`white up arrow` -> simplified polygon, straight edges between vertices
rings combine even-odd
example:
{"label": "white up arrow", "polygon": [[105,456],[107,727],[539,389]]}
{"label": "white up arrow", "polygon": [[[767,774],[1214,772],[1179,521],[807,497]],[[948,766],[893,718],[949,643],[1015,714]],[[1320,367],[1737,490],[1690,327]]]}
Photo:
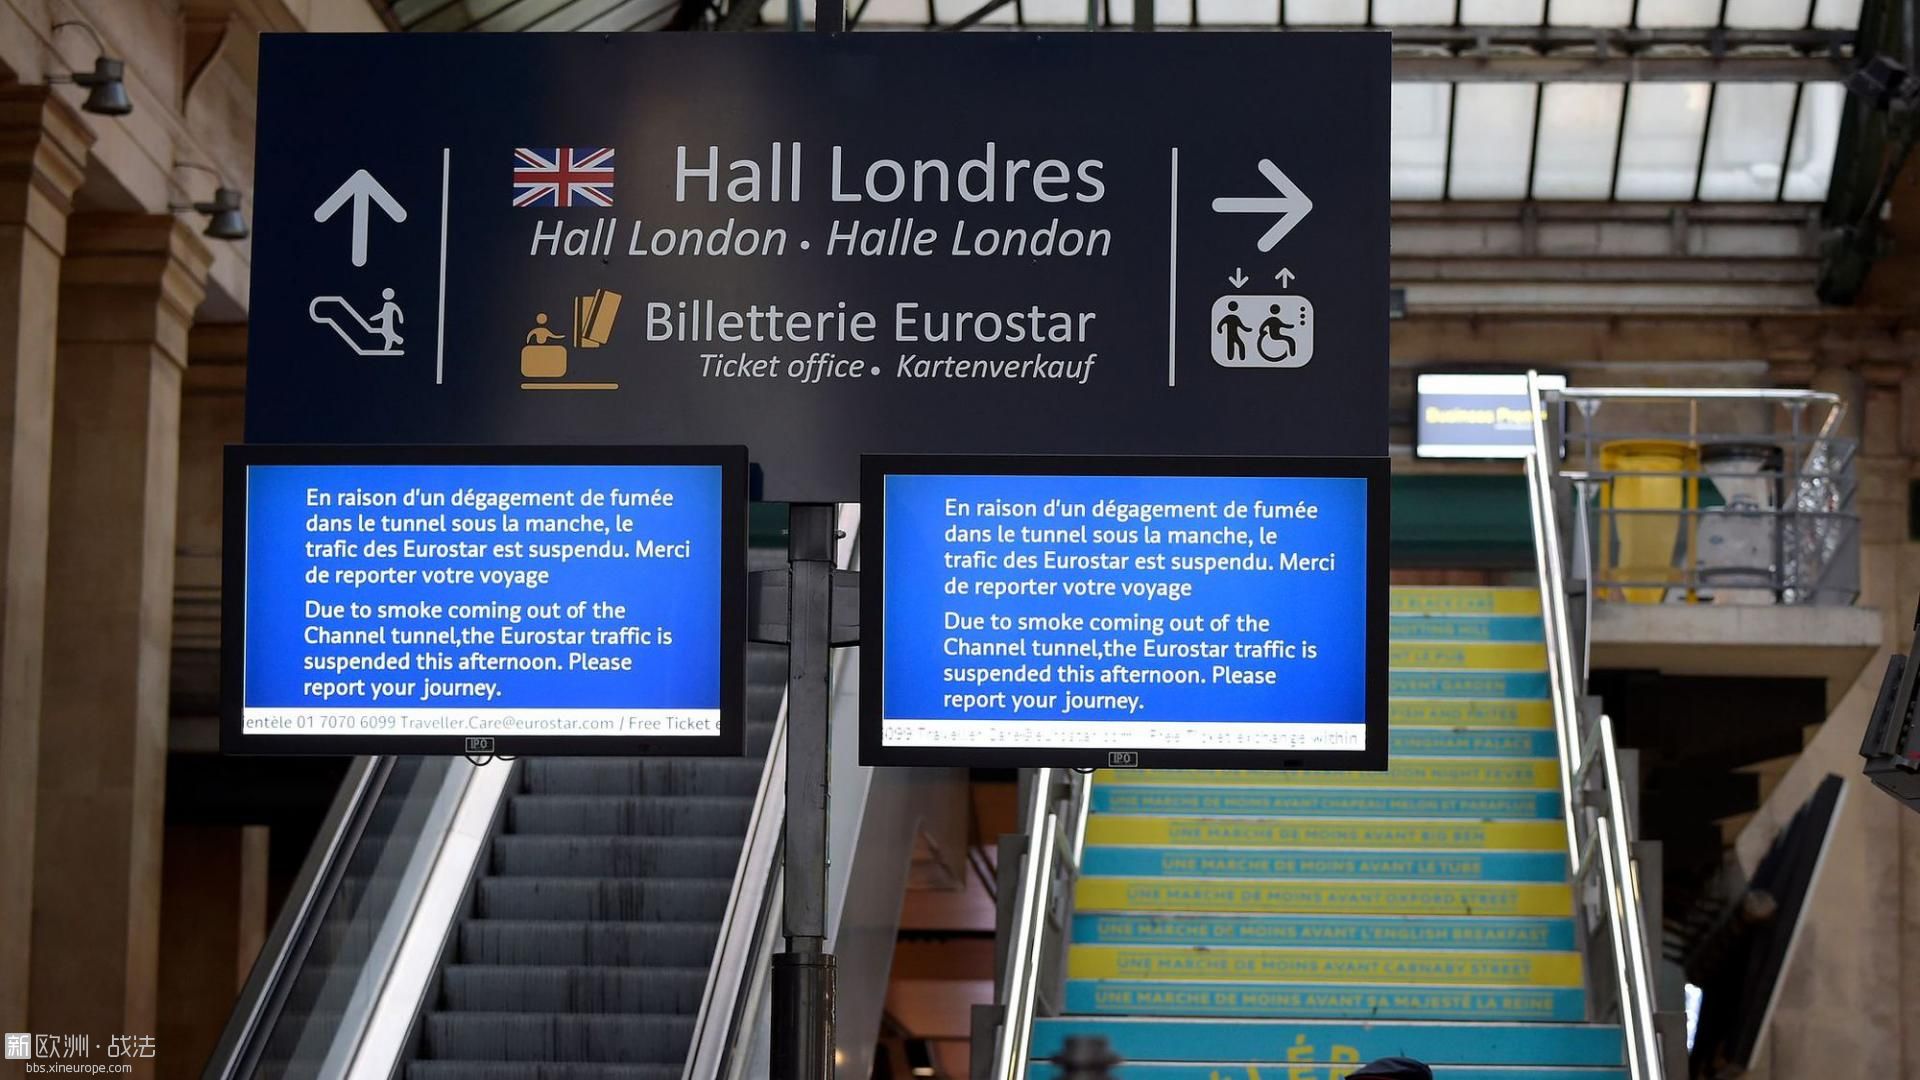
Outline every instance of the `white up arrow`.
{"label": "white up arrow", "polygon": [[369,214],[368,209],[369,202],[375,203],[395,224],[407,220],[407,212],[380,183],[362,168],[356,171],[314,211],[314,221],[324,224],[351,200],[353,208],[351,250],[351,260],[354,266],[365,266],[367,259]]}
{"label": "white up arrow", "polygon": [[1263,252],[1268,252],[1312,210],[1312,201],[1269,159],[1262,159],[1258,164],[1259,171],[1280,193],[1280,197],[1215,198],[1211,205],[1216,213],[1277,213],[1282,216],[1258,239],[1258,249]]}
{"label": "white up arrow", "polygon": [[1296,276],[1287,268],[1283,267],[1275,276],[1276,280],[1279,280],[1282,288],[1290,287],[1292,279]]}

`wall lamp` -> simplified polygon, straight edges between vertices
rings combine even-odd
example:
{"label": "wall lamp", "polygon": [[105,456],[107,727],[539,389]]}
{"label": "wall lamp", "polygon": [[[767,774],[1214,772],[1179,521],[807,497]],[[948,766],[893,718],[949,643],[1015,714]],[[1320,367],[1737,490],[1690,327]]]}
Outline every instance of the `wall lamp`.
{"label": "wall lamp", "polygon": [[175,168],[203,172],[214,177],[219,183],[210,200],[171,205],[170,210],[175,213],[193,211],[208,216],[208,221],[202,235],[219,240],[234,241],[246,239],[249,234],[249,226],[242,212],[242,195],[238,189],[227,186],[222,175],[212,168],[194,163],[176,163]]}
{"label": "wall lamp", "polygon": [[87,88],[89,92],[81,107],[85,111],[93,114],[118,117],[130,114],[133,108],[124,83],[124,64],[122,60],[107,56],[104,44],[96,32],[86,22],[64,21],[52,25],[53,33],[65,28],[76,28],[85,32],[93,41],[99,52],[91,72],[56,73],[48,75],[46,81],[50,84],[72,84]]}

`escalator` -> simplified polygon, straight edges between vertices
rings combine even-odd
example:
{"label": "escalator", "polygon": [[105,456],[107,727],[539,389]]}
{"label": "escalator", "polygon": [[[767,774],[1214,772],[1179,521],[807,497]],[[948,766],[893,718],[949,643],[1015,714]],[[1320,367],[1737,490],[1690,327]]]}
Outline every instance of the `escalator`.
{"label": "escalator", "polygon": [[[355,759],[202,1076],[207,1080],[735,1080],[765,1073],[771,1020],[767,972],[782,928],[780,842],[785,813],[785,649],[755,644],[747,655],[746,755],[739,758],[549,758],[478,763],[452,757]],[[865,1077],[877,1037],[902,896],[917,840],[966,812],[964,772],[948,778],[858,766],[857,650],[840,650],[831,668],[828,946],[839,960],[841,1076]],[[841,510],[841,566],[857,566],[858,507]],[[781,547],[755,546],[748,557],[751,570],[782,566]]]}
{"label": "escalator", "polygon": [[748,658],[747,753],[746,758],[634,759],[542,759],[523,762],[440,970],[436,997],[422,1017],[406,1080],[665,1080],[682,1074],[781,702],[786,671],[784,649],[753,645]]}
{"label": "escalator", "polygon": [[[753,645],[747,656],[746,756],[735,758],[549,758],[475,763],[456,758],[356,758],[204,1074],[209,1080],[375,1078],[379,1080],[663,1080],[684,1075],[704,1009],[729,1028],[736,1024],[749,948],[765,940],[773,845],[785,803],[779,767],[766,767],[783,718],[787,658],[783,647]],[[780,565],[780,549],[756,546],[749,559],[755,569]],[[729,955],[730,981],[715,974]]]}

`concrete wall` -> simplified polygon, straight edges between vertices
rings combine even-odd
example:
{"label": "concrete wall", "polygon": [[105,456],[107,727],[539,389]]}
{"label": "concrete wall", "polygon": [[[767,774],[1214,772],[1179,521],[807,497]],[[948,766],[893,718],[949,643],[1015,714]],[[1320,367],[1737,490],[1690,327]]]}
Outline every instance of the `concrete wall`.
{"label": "concrete wall", "polygon": [[[1890,652],[1908,652],[1916,597],[1920,597],[1920,545],[1908,540],[1908,484],[1920,475],[1920,379],[1905,362],[1825,367],[1819,378],[1855,399],[1863,450],[1860,472],[1863,525],[1863,603],[1881,609],[1885,644],[1737,841],[1741,865],[1750,870],[1819,781],[1830,772],[1847,778],[1848,790],[1833,844],[1783,981],[1773,1022],[1757,1053],[1755,1077],[1778,1080],[1815,1075],[1831,1080],[1920,1076],[1920,818],[1860,779],[1859,744]],[[1920,300],[1920,180],[1910,168],[1897,186],[1890,226],[1896,255],[1877,268],[1866,295],[1866,306],[1910,311]]]}

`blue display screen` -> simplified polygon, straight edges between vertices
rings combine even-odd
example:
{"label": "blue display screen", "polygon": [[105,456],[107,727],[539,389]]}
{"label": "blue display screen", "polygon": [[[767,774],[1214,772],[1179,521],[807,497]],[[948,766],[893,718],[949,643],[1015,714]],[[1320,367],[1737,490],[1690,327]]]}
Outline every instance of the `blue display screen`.
{"label": "blue display screen", "polygon": [[1369,698],[1369,480],[1360,476],[970,475],[895,473],[884,477],[881,742],[887,747],[1082,748],[1352,751],[1365,749]]}
{"label": "blue display screen", "polygon": [[250,464],[245,468],[243,734],[250,736],[547,736],[698,737],[718,735],[722,709],[722,596],[725,559],[723,469],[716,465],[530,464]]}

